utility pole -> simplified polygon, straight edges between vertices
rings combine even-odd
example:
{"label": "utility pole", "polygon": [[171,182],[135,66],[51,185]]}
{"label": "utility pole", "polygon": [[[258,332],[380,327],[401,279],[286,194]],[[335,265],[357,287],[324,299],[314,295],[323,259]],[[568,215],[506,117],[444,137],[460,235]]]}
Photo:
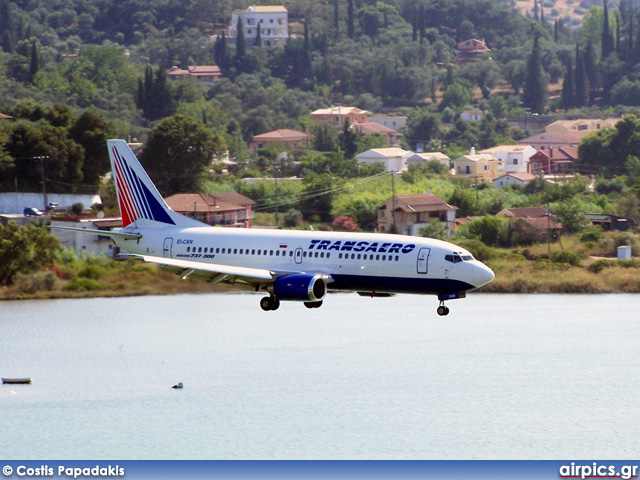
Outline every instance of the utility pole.
{"label": "utility pole", "polygon": [[47,156],[40,156],[39,158],[41,162],[41,170],[42,182],[43,190],[44,208],[43,212],[46,214],[48,206],[48,202],[46,188],[44,160],[50,158]]}
{"label": "utility pole", "polygon": [[392,211],[393,225],[393,229],[394,233],[399,233],[397,232],[396,219],[396,204],[395,185],[394,176],[394,172],[392,169],[391,173],[392,183]]}

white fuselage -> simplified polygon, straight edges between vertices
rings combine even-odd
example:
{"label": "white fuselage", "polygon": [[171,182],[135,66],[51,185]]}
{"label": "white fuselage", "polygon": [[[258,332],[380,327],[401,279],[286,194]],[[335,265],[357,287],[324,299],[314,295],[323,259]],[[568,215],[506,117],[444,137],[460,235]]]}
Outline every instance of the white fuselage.
{"label": "white fuselage", "polygon": [[161,227],[153,226],[136,228],[131,224],[125,231],[143,234],[139,240],[115,239],[118,246],[132,253],[210,264],[263,269],[281,273],[298,272],[330,275],[332,279],[328,289],[372,292],[442,294],[471,291],[491,281],[494,277],[493,272],[482,263],[474,259],[469,252],[451,243],[427,238],[385,234],[277,230],[239,229],[212,227]]}

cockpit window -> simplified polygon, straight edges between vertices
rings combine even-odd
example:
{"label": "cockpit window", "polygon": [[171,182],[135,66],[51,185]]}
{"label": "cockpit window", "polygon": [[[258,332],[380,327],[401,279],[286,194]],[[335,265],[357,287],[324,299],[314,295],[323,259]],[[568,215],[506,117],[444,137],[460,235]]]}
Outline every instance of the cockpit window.
{"label": "cockpit window", "polygon": [[468,254],[463,254],[456,252],[452,253],[454,254],[445,255],[445,260],[455,264],[464,261],[473,261],[474,259],[472,255]]}
{"label": "cockpit window", "polygon": [[457,263],[462,261],[462,259],[458,254],[455,254],[451,255],[447,255],[445,256],[445,260],[450,262],[453,263]]}

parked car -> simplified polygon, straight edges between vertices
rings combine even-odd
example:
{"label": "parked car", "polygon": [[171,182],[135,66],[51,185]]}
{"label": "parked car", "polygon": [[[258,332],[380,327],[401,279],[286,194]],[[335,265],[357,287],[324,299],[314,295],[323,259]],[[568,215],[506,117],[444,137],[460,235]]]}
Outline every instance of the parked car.
{"label": "parked car", "polygon": [[44,213],[36,208],[32,207],[26,207],[23,212],[24,216],[40,216],[44,215]]}

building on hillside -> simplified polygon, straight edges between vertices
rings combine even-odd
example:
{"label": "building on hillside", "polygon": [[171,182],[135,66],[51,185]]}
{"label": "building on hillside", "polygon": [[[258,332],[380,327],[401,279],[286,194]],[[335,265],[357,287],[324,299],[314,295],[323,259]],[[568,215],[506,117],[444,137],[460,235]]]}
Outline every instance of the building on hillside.
{"label": "building on hillside", "polygon": [[258,149],[276,145],[281,145],[284,147],[294,148],[300,146],[306,146],[308,143],[309,135],[303,132],[287,129],[282,129],[264,133],[259,135],[255,135],[249,145],[249,149],[255,153]]}
{"label": "building on hillside", "polygon": [[381,163],[383,164],[387,172],[396,172],[403,171],[407,166],[406,162],[409,157],[413,155],[413,152],[404,150],[400,148],[389,148],[370,149],[355,156],[358,163],[370,164]]}
{"label": "building on hillside", "polygon": [[240,18],[242,23],[247,44],[251,46],[255,45],[259,28],[262,46],[268,46],[285,45],[289,38],[288,21],[288,12],[285,6],[258,6],[254,5],[249,7],[243,12],[232,12],[231,24],[228,29],[228,36],[235,41],[237,37],[237,31],[238,19]]}
{"label": "building on hillside", "polygon": [[417,165],[421,167],[425,167],[430,161],[436,161],[442,164],[448,171],[450,168],[450,157],[440,152],[426,152],[422,153],[416,153],[411,156],[407,158],[407,167],[413,165]]}
{"label": "building on hillside", "polygon": [[349,119],[350,124],[353,125],[359,123],[368,123],[368,119],[369,111],[350,106],[336,106],[328,108],[315,110],[315,111],[311,113],[311,120],[319,122],[327,122],[331,123],[335,126],[340,127],[344,125],[346,119]]}
{"label": "building on hillside", "polygon": [[[83,232],[58,229],[52,228],[51,233],[59,239],[63,247],[67,248],[71,248],[78,253],[82,253],[90,255],[104,255],[110,258],[114,258],[119,251],[111,237],[104,235],[83,233]],[[51,226],[57,226],[109,231],[115,228],[122,228],[122,219],[118,217],[114,218],[92,219],[73,217],[52,217]]]}
{"label": "building on hillside", "polygon": [[457,43],[456,60],[457,65],[464,65],[462,64],[473,62],[478,60],[491,51],[487,46],[485,40],[472,39]]}
{"label": "building on hillside", "polygon": [[491,154],[476,154],[474,148],[472,148],[470,154],[464,155],[454,161],[454,172],[457,177],[469,179],[477,183],[480,181],[491,182],[506,173],[504,162],[500,160]]}
{"label": "building on hillside", "polygon": [[625,231],[634,227],[634,221],[631,219],[609,214],[593,214],[589,213],[585,215],[593,225],[598,225],[605,231]]}
{"label": "building on hillside", "polygon": [[179,213],[210,225],[245,228],[251,228],[253,200],[235,192],[225,192],[213,194],[176,194],[164,199],[170,208]]}
{"label": "building on hillside", "polygon": [[515,142],[519,145],[529,145],[538,151],[547,151],[551,149],[555,149],[567,147],[578,147],[583,137],[590,132],[587,131],[569,131],[565,132],[556,132],[548,133],[544,132]]}
{"label": "building on hillside", "polygon": [[599,130],[603,128],[613,128],[621,118],[609,118],[607,119],[584,119],[562,120],[557,120],[545,127],[545,132],[549,133],[556,132],[569,132],[567,131],[581,132],[585,131],[590,132]]}
{"label": "building on hillside", "polygon": [[379,134],[385,141],[388,146],[394,147],[398,145],[398,138],[403,136],[403,134],[381,124],[373,122],[367,122],[363,123],[357,123],[351,126],[360,136],[368,136],[374,134]]}
{"label": "building on hillside", "polygon": [[210,86],[214,84],[215,80],[219,78],[222,74],[219,67],[215,65],[203,65],[197,66],[189,66],[186,70],[181,69],[176,66],[171,67],[167,72],[168,78],[172,80],[176,80],[179,78],[184,78],[186,77],[195,79],[198,84],[206,86]]}
{"label": "building on hillside", "polygon": [[572,169],[573,163],[578,157],[578,152],[577,147],[561,147],[559,148],[552,148],[546,151],[539,151],[530,157],[530,172],[535,175],[545,174],[548,175],[561,174],[565,175],[570,173]]}
{"label": "building on hillside", "polygon": [[406,126],[407,121],[409,117],[403,116],[369,116],[368,118],[370,122],[378,123],[384,126],[392,129],[396,131],[399,131]]}
{"label": "building on hillside", "polygon": [[461,113],[460,116],[461,120],[462,120],[466,122],[481,122],[483,117],[483,113],[481,110],[475,109],[467,109]]}
{"label": "building on hillside", "polygon": [[555,236],[563,227],[558,221],[556,215],[550,214],[544,207],[526,207],[522,208],[505,208],[496,215],[509,218],[512,222],[521,222],[526,223],[530,227],[542,233],[546,233]]}
{"label": "building on hillside", "polygon": [[484,149],[479,152],[481,154],[490,154],[494,156],[505,163],[506,173],[525,173],[529,171],[530,157],[536,153],[536,149],[528,145],[501,145],[492,148]]}
{"label": "building on hillside", "polygon": [[507,174],[497,178],[493,181],[493,185],[495,188],[499,188],[503,186],[508,186],[516,184],[522,186],[526,186],[530,182],[536,178],[536,176],[532,174],[527,172],[521,173],[507,173]]}
{"label": "building on hillside", "polygon": [[455,229],[455,214],[457,207],[448,204],[441,198],[432,194],[419,194],[417,195],[397,195],[388,199],[383,205],[378,208],[378,231],[383,232],[393,232],[394,219],[395,215],[395,231],[400,234],[413,235],[419,235],[418,230],[427,226],[431,221],[436,220],[440,221],[446,229],[450,236]]}

